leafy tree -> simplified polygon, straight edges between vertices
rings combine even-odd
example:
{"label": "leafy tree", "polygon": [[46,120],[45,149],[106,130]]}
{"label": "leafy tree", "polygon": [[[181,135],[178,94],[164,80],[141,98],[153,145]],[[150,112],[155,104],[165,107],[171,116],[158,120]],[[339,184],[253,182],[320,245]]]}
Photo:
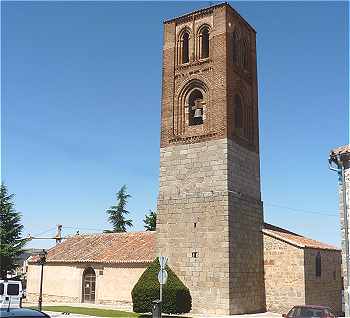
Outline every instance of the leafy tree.
{"label": "leafy tree", "polygon": [[144,224],[144,228],[147,230],[145,231],[155,231],[156,229],[156,221],[157,213],[151,210],[149,210],[149,214],[147,214],[145,215],[145,219],[143,221],[145,225]]}
{"label": "leafy tree", "polygon": [[133,227],[132,220],[124,218],[126,217],[124,216],[130,213],[126,209],[126,208],[128,200],[131,196],[131,195],[127,193],[127,189],[126,185],[123,185],[120,190],[116,193],[117,201],[117,205],[113,206],[110,207],[106,212],[108,215],[108,221],[112,224],[113,228],[113,230],[106,230],[105,232],[113,233],[114,232],[126,232],[126,228],[129,227]]}
{"label": "leafy tree", "polygon": [[7,273],[16,270],[18,258],[23,252],[23,248],[27,240],[22,238],[23,225],[21,223],[21,214],[15,210],[15,206],[13,200],[14,194],[9,194],[5,184],[1,182],[0,191],[0,278],[4,280],[7,276]]}

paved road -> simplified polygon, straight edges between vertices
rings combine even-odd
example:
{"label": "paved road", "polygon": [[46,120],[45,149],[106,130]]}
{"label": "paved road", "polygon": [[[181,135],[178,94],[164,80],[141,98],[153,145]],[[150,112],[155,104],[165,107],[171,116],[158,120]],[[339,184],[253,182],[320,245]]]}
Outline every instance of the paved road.
{"label": "paved road", "polygon": [[86,317],[93,318],[100,318],[102,317],[91,316],[76,314],[69,314],[69,315],[57,312],[45,311],[51,318],[88,318]]}
{"label": "paved road", "polygon": [[[197,315],[189,314],[184,315],[185,317],[202,318],[241,318],[239,317],[246,318],[262,318],[277,317],[281,317],[281,315],[280,314],[272,313],[263,313],[259,314],[247,314],[241,315],[221,316]],[[102,318],[100,317],[91,316],[76,314],[72,314],[72,313],[68,315],[61,313],[57,312],[53,312],[45,311],[53,318],[88,318],[86,317],[93,318]],[[173,316],[176,317],[180,317],[178,316]]]}

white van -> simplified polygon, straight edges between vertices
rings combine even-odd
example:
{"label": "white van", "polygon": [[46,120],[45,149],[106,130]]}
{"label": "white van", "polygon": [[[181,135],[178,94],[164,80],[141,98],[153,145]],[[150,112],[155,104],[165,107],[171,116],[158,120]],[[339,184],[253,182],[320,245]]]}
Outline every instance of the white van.
{"label": "white van", "polygon": [[23,294],[22,285],[21,281],[7,280],[0,280],[0,308],[20,308],[22,303],[22,298]]}

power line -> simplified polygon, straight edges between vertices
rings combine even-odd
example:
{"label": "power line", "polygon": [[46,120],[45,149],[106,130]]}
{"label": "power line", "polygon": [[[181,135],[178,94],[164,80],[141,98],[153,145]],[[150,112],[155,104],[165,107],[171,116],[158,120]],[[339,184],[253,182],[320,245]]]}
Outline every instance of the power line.
{"label": "power line", "polygon": [[87,228],[76,226],[74,227],[64,226],[65,229],[69,229],[80,230],[85,230],[100,231],[104,231],[104,229],[98,228],[100,229],[94,228]]}
{"label": "power line", "polygon": [[298,213],[312,214],[325,216],[338,217],[338,215],[325,212],[315,211],[311,211],[295,208],[284,206],[276,204],[270,203],[265,203],[264,201],[264,206],[268,206],[280,208],[292,211]]}
{"label": "power line", "polygon": [[33,236],[37,237],[41,235],[45,234],[51,231],[56,229],[56,227],[52,228],[51,228],[40,233]]}

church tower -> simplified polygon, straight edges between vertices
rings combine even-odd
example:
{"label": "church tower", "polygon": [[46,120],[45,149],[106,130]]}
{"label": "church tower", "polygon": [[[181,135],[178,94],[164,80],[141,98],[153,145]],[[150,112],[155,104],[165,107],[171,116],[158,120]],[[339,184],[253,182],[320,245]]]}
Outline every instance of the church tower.
{"label": "church tower", "polygon": [[160,171],[160,187],[158,201],[157,236],[157,252],[169,257],[169,265],[191,291],[193,312],[217,314],[233,314],[259,312],[265,309],[262,226],[263,222],[263,208],[261,203],[258,121],[258,104],[255,31],[230,5],[224,3],[187,14],[164,22]]}

